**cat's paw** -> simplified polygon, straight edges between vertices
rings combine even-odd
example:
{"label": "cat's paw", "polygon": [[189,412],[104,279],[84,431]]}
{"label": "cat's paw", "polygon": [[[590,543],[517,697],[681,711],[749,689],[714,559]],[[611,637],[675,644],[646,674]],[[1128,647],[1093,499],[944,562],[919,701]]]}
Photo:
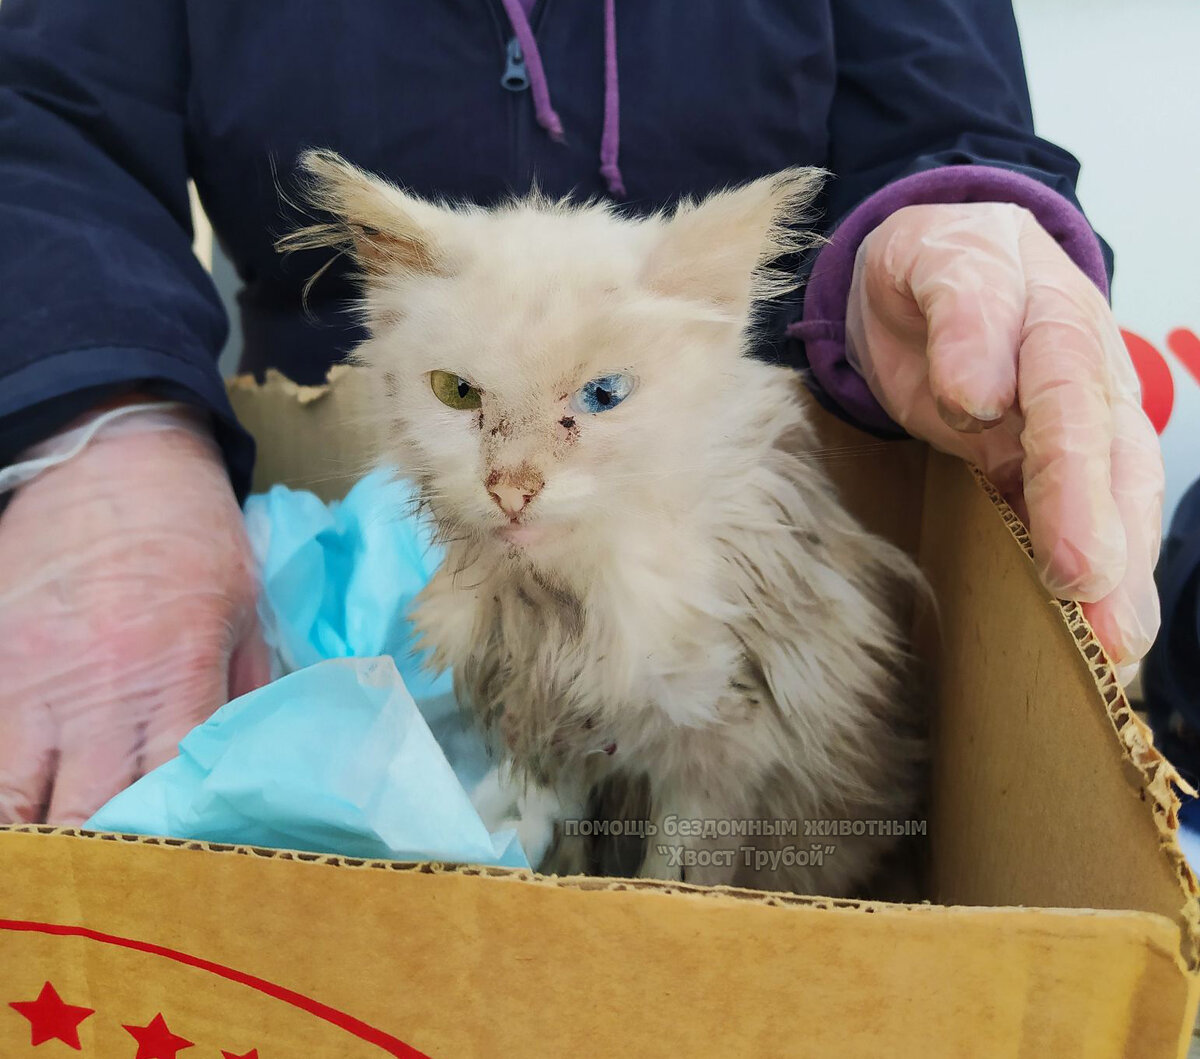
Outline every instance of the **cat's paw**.
{"label": "cat's paw", "polygon": [[521,797],[518,804],[519,815],[518,836],[531,864],[536,865],[543,859],[553,840],[556,831],[564,819],[565,807],[557,795],[544,788],[531,787]]}
{"label": "cat's paw", "polygon": [[520,787],[513,781],[507,766],[496,766],[489,770],[471,791],[470,798],[473,806],[490,832],[508,825],[510,819],[519,817],[518,805],[521,797]]}
{"label": "cat's paw", "polygon": [[506,762],[491,769],[471,792],[471,803],[490,832],[508,829],[514,830],[531,865],[538,867],[553,842],[556,831],[569,811],[561,797],[550,789],[529,784],[514,777]]}

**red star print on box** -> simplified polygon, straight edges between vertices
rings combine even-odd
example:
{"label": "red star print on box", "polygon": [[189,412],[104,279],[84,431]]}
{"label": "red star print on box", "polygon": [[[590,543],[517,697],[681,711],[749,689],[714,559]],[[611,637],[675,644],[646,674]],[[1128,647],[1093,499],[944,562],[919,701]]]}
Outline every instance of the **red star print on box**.
{"label": "red star print on box", "polygon": [[243,1054],[236,1054],[230,1051],[222,1050],[222,1055],[223,1059],[259,1059],[259,1055],[256,1048]]}
{"label": "red star print on box", "polygon": [[78,1028],[79,1024],[94,1013],[94,1009],[66,1004],[60,997],[51,983],[46,981],[36,1001],[14,1002],[8,1004],[31,1023],[31,1046],[36,1046],[49,1041],[58,1040],[77,1050],[81,1049]]}
{"label": "red star print on box", "polygon": [[158,1013],[147,1026],[122,1025],[124,1029],[139,1043],[135,1059],[176,1059],[177,1052],[183,1049],[193,1047],[193,1042],[174,1034],[169,1030],[161,1013]]}

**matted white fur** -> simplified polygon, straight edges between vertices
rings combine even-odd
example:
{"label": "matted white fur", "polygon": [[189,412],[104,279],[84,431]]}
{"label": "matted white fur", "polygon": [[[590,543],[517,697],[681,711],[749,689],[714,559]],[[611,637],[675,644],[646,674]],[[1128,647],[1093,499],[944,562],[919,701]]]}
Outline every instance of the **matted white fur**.
{"label": "matted white fur", "polygon": [[[659,847],[683,845],[687,880],[843,895],[865,881],[894,841],[885,836],[836,837],[820,865],[747,866],[740,846],[810,849],[803,820],[904,820],[917,803],[920,741],[911,734],[906,642],[892,608],[917,575],[905,555],[860,528],[842,508],[817,459],[793,373],[747,356],[755,303],[792,285],[770,262],[805,243],[795,226],[821,182],[815,171],[791,170],[652,218],[630,219],[600,204],[572,205],[535,196],[490,210],[425,203],[323,151],[305,155],[312,201],[334,217],[284,240],[285,248],[338,247],[355,255],[365,278],[364,309],[372,335],[354,355],[376,377],[382,455],[413,477],[447,547],[447,559],[419,599],[415,617],[438,666],[452,668],[461,699],[475,710],[512,767],[582,814],[597,783],[647,778],[658,835],[651,839],[641,874],[678,879],[680,855]],[[795,836],[768,837],[664,833],[668,816],[684,820],[797,821]],[[616,372],[634,377],[634,391],[622,404],[594,415],[573,410],[571,396],[590,380]],[[479,409],[456,410],[442,404],[429,385],[433,370],[458,375],[482,394]],[[500,476],[532,497],[514,520],[488,491]],[[549,866],[562,871],[586,867],[584,846],[563,841]]]}

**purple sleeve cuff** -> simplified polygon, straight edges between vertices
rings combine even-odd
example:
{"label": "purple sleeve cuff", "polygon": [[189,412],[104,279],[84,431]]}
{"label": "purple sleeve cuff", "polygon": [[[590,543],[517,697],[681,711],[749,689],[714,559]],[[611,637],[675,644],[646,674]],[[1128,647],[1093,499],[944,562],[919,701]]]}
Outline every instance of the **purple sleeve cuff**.
{"label": "purple sleeve cuff", "polygon": [[818,256],[806,287],[803,318],[787,327],[787,335],[805,343],[808,364],[814,379],[830,398],[863,427],[892,433],[900,429],[886,414],[863,379],[845,358],[845,319],[856,254],[865,237],[894,212],[906,206],[943,203],[1010,202],[1028,209],[1078,266],[1107,296],[1107,274],[1100,244],[1083,214],[1068,200],[1042,182],[1008,169],[965,165],[924,170],[890,183],[865,200],[844,218]]}

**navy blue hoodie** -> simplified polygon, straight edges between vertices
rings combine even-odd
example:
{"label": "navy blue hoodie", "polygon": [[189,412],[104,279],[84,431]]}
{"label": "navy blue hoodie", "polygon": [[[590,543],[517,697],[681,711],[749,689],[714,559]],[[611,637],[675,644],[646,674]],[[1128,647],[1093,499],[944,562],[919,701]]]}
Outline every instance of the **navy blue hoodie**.
{"label": "navy blue hoodie", "polygon": [[316,382],[361,337],[343,311],[352,287],[336,270],[313,291],[313,322],[301,310],[301,285],[321,262],[306,254],[281,260],[271,243],[299,220],[282,198],[301,148],[325,145],[419,193],[489,202],[537,182],[550,194],[609,195],[635,213],[796,164],[824,166],[834,174],[821,203],[832,242],[811,262],[806,296],[780,308],[761,353],[810,369],[810,383],[841,414],[883,433],[894,428],[844,359],[842,332],[853,251],[871,228],[900,205],[928,201],[1015,201],[1030,208],[1097,284],[1107,288],[1106,254],[1073,199],[1077,161],[1034,134],[1017,33],[1010,6],[1000,0],[162,0],[5,0],[0,9],[0,466],[101,399],[135,389],[181,399],[211,411],[236,490],[247,488],[254,447],[233,417],[215,364],[228,326],[213,284],[192,255],[187,180],[194,180],[218,238],[242,277],[243,368],[260,373],[271,365],[302,382]]}

